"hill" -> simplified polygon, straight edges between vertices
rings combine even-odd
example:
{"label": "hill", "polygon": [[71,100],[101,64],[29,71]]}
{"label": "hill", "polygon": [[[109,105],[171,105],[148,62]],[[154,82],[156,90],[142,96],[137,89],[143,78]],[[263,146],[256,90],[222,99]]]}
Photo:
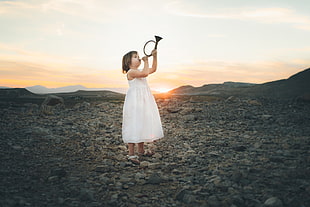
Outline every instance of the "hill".
{"label": "hill", "polygon": [[55,93],[59,93],[74,92],[80,90],[84,90],[87,88],[81,85],[75,85],[63,87],[55,88],[47,88],[43,86],[39,85],[35,85],[35,86],[26,87],[26,89],[34,93],[39,94]]}
{"label": "hill", "polygon": [[180,95],[224,95],[229,91],[236,89],[248,87],[255,85],[255,84],[248,83],[234,82],[225,82],[222,84],[207,84],[200,87],[186,86],[182,86],[178,88],[174,89],[170,91],[171,94]]}
{"label": "hill", "polygon": [[33,93],[24,88],[0,88],[0,98],[14,98],[31,97],[36,97],[36,94]]}
{"label": "hill", "polygon": [[66,106],[70,106],[79,102],[83,101],[92,102],[101,101],[105,101],[114,102],[123,101],[124,97],[124,94],[119,93],[106,90],[98,91],[89,91],[79,90],[75,92],[63,93],[38,94],[33,93],[24,88],[11,88],[7,89],[0,89],[0,107],[14,106],[18,106],[22,105],[26,103],[31,103],[41,105],[44,100],[50,95],[55,95],[63,98]]}
{"label": "hill", "polygon": [[260,84],[246,90],[245,91],[246,93],[261,97],[268,98],[273,97],[271,98],[282,99],[289,99],[293,98],[302,99],[309,99],[310,97],[310,68],[307,69],[293,75],[287,79],[285,79],[269,82],[262,84]]}
{"label": "hill", "polygon": [[303,99],[310,100],[310,68],[309,68],[293,75],[287,79],[279,80],[274,81],[261,84],[257,84],[234,82],[225,82],[222,84],[210,84],[204,85],[200,87],[186,86],[182,86],[178,88],[171,90],[170,93],[176,95],[213,95],[226,97],[230,96],[255,97],[267,98],[276,99],[292,99],[299,98]]}

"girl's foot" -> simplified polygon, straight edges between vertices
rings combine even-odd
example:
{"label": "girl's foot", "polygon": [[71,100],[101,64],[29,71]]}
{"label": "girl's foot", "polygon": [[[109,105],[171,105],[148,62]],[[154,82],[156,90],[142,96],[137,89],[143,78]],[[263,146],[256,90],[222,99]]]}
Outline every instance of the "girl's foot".
{"label": "girl's foot", "polygon": [[147,151],[141,152],[139,152],[140,157],[141,156],[152,157],[155,153],[155,152],[148,150]]}
{"label": "girl's foot", "polygon": [[139,157],[135,155],[129,156],[131,155],[127,155],[127,159],[130,161],[134,164],[139,165],[140,164]]}

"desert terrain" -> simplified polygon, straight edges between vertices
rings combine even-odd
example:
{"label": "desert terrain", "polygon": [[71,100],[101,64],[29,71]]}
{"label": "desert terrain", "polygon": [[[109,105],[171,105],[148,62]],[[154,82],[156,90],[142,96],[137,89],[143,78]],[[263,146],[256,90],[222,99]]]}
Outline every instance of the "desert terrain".
{"label": "desert terrain", "polygon": [[132,207],[171,206],[240,207],[310,207],[310,102],[299,97],[285,98],[260,96],[243,96],[236,94],[225,96],[202,94],[191,95],[167,94],[155,95],[161,116],[165,137],[146,147],[155,149],[156,153],[151,157],[143,157],[140,165],[135,165],[126,160],[127,149],[121,138],[122,110],[124,95],[105,91],[101,92],[81,92],[66,94],[55,94],[61,101],[50,104],[43,102],[49,95],[34,95],[24,89],[2,89],[0,103],[0,184],[0,206],[6,207],[21,206],[75,207],[124,206]]}

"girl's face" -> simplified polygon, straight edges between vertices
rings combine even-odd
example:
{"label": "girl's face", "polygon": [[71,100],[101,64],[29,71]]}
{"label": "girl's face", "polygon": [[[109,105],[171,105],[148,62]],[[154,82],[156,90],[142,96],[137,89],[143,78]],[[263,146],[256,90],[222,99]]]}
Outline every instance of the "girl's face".
{"label": "girl's face", "polygon": [[131,68],[135,68],[135,69],[139,67],[141,63],[141,59],[140,59],[138,54],[133,54],[132,58],[131,59],[131,66],[130,64]]}

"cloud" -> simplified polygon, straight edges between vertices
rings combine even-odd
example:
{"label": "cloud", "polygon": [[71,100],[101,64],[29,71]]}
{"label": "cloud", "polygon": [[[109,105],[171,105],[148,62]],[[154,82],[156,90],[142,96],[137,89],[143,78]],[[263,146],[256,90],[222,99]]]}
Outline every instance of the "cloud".
{"label": "cloud", "polygon": [[212,38],[225,38],[228,36],[224,34],[210,34],[208,35],[207,36],[207,37]]}
{"label": "cloud", "polygon": [[35,9],[38,7],[32,4],[28,3],[27,3],[20,1],[0,1],[0,14],[8,14],[15,15],[21,12],[21,10],[28,10]]}
{"label": "cloud", "polygon": [[235,8],[226,8],[216,9],[212,8],[212,12],[211,10],[205,6],[196,4],[189,4],[182,1],[176,1],[167,5],[166,10],[171,13],[175,15],[183,16],[200,18],[221,19],[228,19],[254,21],[267,24],[276,23],[285,23],[290,24],[294,27],[298,29],[306,30],[310,30],[310,17],[303,15],[299,14],[294,10],[286,8],[255,8],[251,7]]}
{"label": "cloud", "polygon": [[30,51],[30,50],[23,49],[22,46],[16,46],[13,44],[0,43],[0,51],[3,53],[0,55],[0,59],[3,59],[15,61],[15,60],[27,62],[36,62],[45,63],[62,64],[68,62],[73,62],[73,58],[61,56],[59,55],[53,55],[46,53]]}
{"label": "cloud", "polygon": [[59,15],[60,14],[69,17],[73,17],[78,18],[89,21],[103,23],[115,21],[115,19],[123,17],[123,14],[137,11],[139,8],[133,4],[128,6],[124,6],[124,1],[116,1],[94,0],[49,0],[45,1],[35,0],[30,0],[26,2],[20,1],[0,1],[0,14],[4,14],[10,16],[15,17],[16,15],[21,16],[33,17],[33,15],[42,15],[42,18],[48,15]]}

